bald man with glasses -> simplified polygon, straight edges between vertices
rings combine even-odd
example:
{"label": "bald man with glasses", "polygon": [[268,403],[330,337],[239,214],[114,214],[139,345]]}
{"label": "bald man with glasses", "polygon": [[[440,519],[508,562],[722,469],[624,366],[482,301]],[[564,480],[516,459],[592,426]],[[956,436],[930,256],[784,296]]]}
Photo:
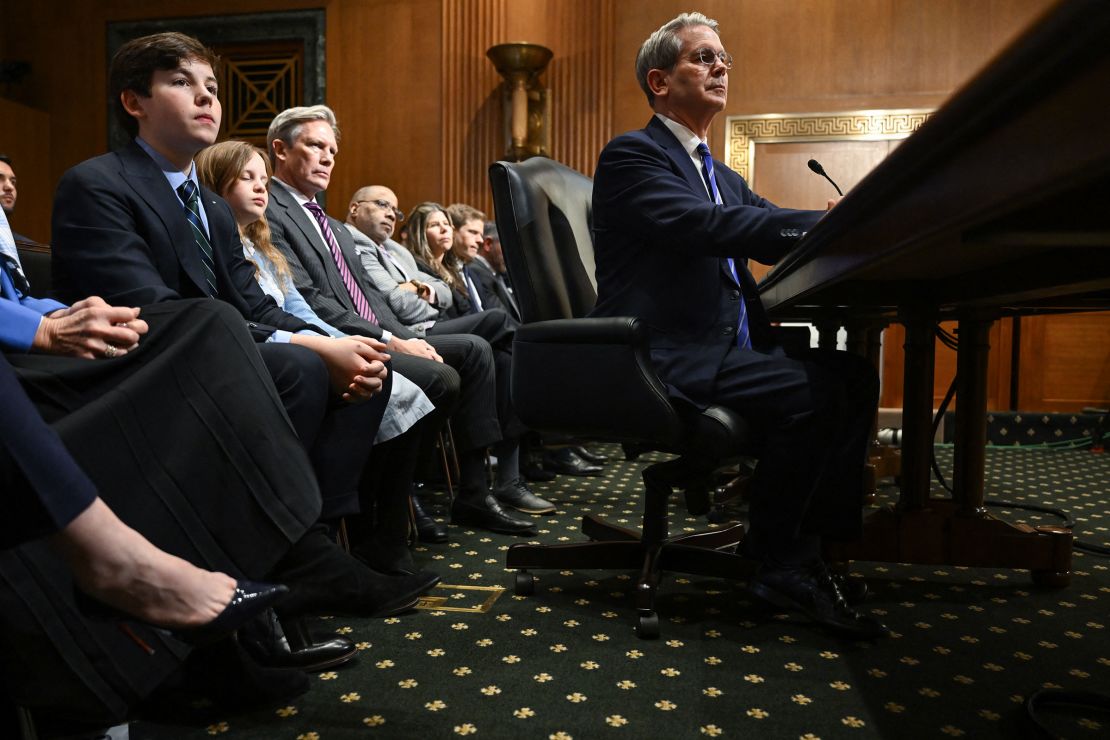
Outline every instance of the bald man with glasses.
{"label": "bald man with glasses", "polygon": [[386,296],[389,306],[401,321],[410,327],[420,336],[439,317],[440,309],[448,307],[452,299],[452,289],[438,277],[420,270],[411,252],[390,238],[404,218],[404,213],[397,206],[397,196],[389,188],[379,185],[361,187],[352,195],[348,208],[346,226],[354,239],[356,251],[366,275],[374,286]]}

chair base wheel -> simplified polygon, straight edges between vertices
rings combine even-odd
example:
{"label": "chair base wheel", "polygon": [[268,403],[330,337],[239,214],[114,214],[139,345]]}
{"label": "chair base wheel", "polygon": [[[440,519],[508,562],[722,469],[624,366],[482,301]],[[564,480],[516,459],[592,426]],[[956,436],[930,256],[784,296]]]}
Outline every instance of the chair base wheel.
{"label": "chair base wheel", "polygon": [[514,591],[516,595],[525,596],[533,595],[535,591],[535,579],[533,575],[527,572],[524,571],[516,573],[515,578]]}
{"label": "chair base wheel", "polygon": [[638,614],[636,627],[635,630],[638,637],[642,639],[654,639],[658,638],[660,633],[659,618],[656,612],[651,610],[640,610]]}
{"label": "chair base wheel", "polygon": [[1072,575],[1070,571],[1061,572],[1051,571],[1031,571],[1031,579],[1034,584],[1040,587],[1051,588],[1064,588],[1070,585]]}

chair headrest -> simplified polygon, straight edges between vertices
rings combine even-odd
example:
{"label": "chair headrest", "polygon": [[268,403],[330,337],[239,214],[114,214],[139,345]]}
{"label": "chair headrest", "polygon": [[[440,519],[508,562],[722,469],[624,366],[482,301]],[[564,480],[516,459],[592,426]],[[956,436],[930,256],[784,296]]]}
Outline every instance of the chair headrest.
{"label": "chair headrest", "polygon": [[489,168],[496,215],[503,253],[525,322],[561,318],[573,318],[585,316],[596,302],[595,264],[591,232],[592,181],[587,177],[553,160],[537,157],[519,163],[497,162]]}

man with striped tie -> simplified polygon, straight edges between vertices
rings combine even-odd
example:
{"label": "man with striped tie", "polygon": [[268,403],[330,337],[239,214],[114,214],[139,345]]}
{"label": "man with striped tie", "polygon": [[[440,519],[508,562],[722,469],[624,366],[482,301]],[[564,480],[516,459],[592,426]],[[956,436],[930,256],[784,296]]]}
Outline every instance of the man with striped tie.
{"label": "man with striped tie", "polygon": [[853,637],[878,637],[888,633],[883,624],[850,608],[820,558],[822,539],[858,539],[861,531],[864,460],[878,392],[876,372],[864,359],[846,353],[810,350],[787,356],[764,312],[746,259],[772,264],[821,218],[823,212],[781,209],[752,192],[742,178],[711,156],[706,139],[713,117],[725,107],[732,56],[724,50],[714,21],[699,13],[683,13],[657,30],[642,45],[636,61],[636,76],[655,114],[645,129],[617,136],[601,153],[594,181],[593,217],[598,295],[594,316],[638,316],[651,330],[652,358],[671,395],[703,409],[712,404],[733,408],[759,429],[765,443],[752,484],[749,533],[743,544],[745,554],[761,563],[748,588],[760,599],[805,615],[830,630]]}
{"label": "man with striped tie", "polygon": [[[441,414],[451,414],[453,435],[460,465],[460,483],[452,508],[452,522],[517,536],[534,536],[538,529],[532,520],[507,511],[487,483],[484,449],[521,430],[504,393],[498,395],[492,341],[497,341],[496,332],[444,333],[422,338],[399,320],[383,294],[375,288],[362,269],[353,237],[342,222],[328,216],[316,198],[328,188],[339,149],[338,125],[333,111],[325,105],[290,108],[280,113],[272,121],[267,134],[268,149],[274,169],[266,215],[274,245],[285,254],[298,290],[320,318],[346,333],[380,340],[386,345],[396,369],[423,389]],[[514,508],[530,514],[553,509],[520,483],[511,493]],[[480,321],[504,322],[491,313]]]}

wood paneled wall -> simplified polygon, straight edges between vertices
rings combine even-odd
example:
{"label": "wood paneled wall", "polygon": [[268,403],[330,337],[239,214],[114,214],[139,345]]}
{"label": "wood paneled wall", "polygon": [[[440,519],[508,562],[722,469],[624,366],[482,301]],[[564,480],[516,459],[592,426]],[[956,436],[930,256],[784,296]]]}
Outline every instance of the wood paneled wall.
{"label": "wood paneled wall", "polygon": [[[147,0],[0,0],[0,59],[30,61],[33,70],[24,82],[0,87],[0,95],[25,107],[0,106],[0,150],[19,151],[21,194],[16,226],[38,239],[49,239],[50,194],[65,169],[106,149],[106,25],[109,21],[235,14],[322,7],[326,13],[327,102],[336,110],[342,128],[341,149],[327,204],[331,214],[342,217],[349,195],[362,184],[381,183],[392,186],[406,209],[421,200],[464,201],[490,211],[486,168],[503,154],[498,75],[484,53],[492,44],[524,40],[549,46],[556,54],[543,78],[552,96],[552,156],[591,175],[602,145],[617,132],[642,126],[651,114],[632,74],[636,50],[650,32],[690,4],[677,0],[194,0],[186,5]],[[699,10],[720,21],[722,41],[736,57],[726,115],[936,107],[1020,31],[1053,3],[1047,0],[701,0]],[[1106,338],[1107,319],[1097,317],[1053,329],[1054,318],[1032,319],[1020,345],[1035,368],[1023,370],[1022,395],[1031,403],[1071,406],[1110,395],[1106,355],[1088,337]],[[1047,347],[1079,330],[1090,351],[1068,360],[1088,368],[1088,388],[1071,388],[1055,366],[1035,365]],[[993,396],[1000,401],[1009,392],[1004,367],[992,367]],[[723,114],[711,130],[711,146],[723,148]],[[900,397],[900,379],[887,375],[888,388]],[[1000,346],[1008,342],[1008,328],[995,332]],[[897,337],[890,337],[888,355],[896,349]]]}
{"label": "wood paneled wall", "polygon": [[[50,161],[21,167],[20,176],[33,189],[51,193],[62,172],[77,162],[102,152],[106,145],[106,25],[108,21],[247,13],[321,6],[327,13],[327,102],[337,111],[344,134],[328,206],[340,216],[353,189],[373,181],[392,185],[405,207],[421,200],[464,201],[489,209],[486,167],[502,153],[503,139],[497,75],[484,53],[494,42],[527,41],[544,44],[556,53],[544,77],[553,98],[553,156],[591,175],[598,151],[613,134],[643,125],[650,113],[632,74],[635,52],[646,35],[690,4],[676,0],[367,0],[195,0],[185,5],[147,0],[0,0],[0,58],[29,61],[33,70],[24,82],[0,90],[0,94],[49,114]],[[738,58],[726,114],[936,106],[1008,40],[1050,4],[1050,0],[790,0],[702,0],[700,10],[721,21],[723,42]],[[22,206],[21,227],[42,238],[49,238],[49,204],[37,200]],[[711,135],[713,143],[723,142],[721,116]]]}
{"label": "wood paneled wall", "polygon": [[15,210],[9,220],[14,231],[37,241],[46,241],[49,233],[49,211],[43,209],[43,204],[48,204],[52,198],[53,188],[49,180],[41,171],[42,163],[50,162],[50,116],[41,110],[0,98],[0,151],[10,156],[17,179],[17,200]]}

